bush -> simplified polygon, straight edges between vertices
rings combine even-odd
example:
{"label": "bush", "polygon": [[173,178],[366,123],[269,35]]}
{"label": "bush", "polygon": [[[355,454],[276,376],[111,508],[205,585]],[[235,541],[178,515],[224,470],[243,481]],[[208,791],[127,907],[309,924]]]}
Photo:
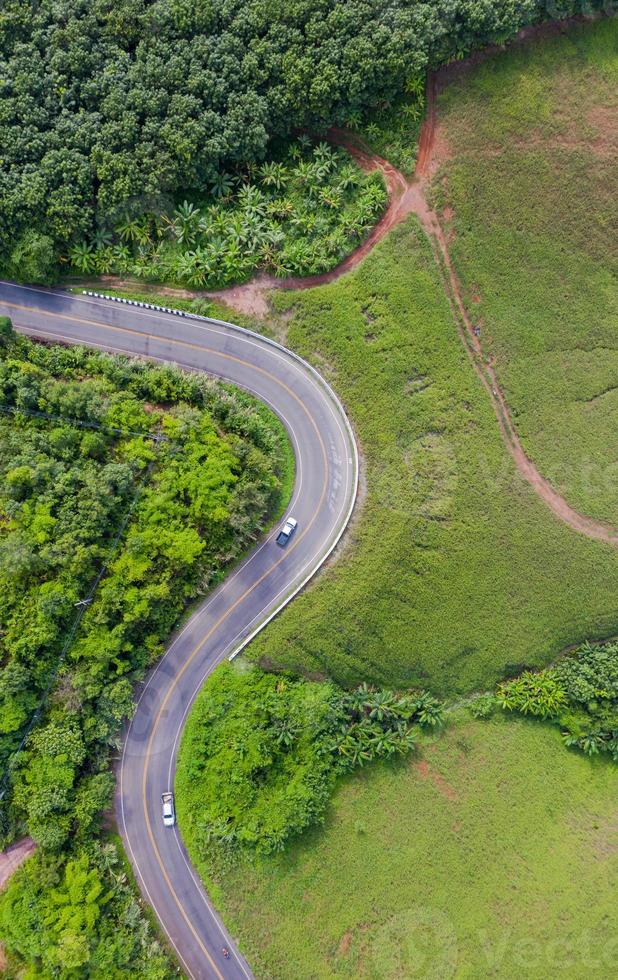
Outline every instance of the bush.
{"label": "bush", "polygon": [[0,896],[0,935],[8,953],[16,957],[20,966],[27,964],[30,968],[29,976],[40,978],[89,976],[106,977],[129,975],[147,980],[165,980],[174,974],[174,968],[144,919],[122,864],[120,847],[111,841],[101,845],[92,843],[87,850],[80,850],[63,859],[53,858],[40,852],[15,873],[6,891]]}
{"label": "bush", "polygon": [[492,695],[483,695],[476,698],[470,703],[469,708],[470,712],[475,719],[487,719],[492,717],[498,706],[498,700]]}
{"label": "bush", "polygon": [[514,680],[501,685],[497,690],[496,697],[498,702],[503,708],[544,718],[556,717],[566,704],[567,700],[565,692],[557,681],[551,670],[547,670],[540,673],[534,673],[527,671]]}
{"label": "bush", "polygon": [[551,668],[535,674],[526,671],[520,678],[499,686],[496,697],[503,708],[552,720],[559,725],[566,745],[579,748],[589,755],[607,753],[618,763],[618,641],[605,644],[585,644],[572,654],[564,657]]}
{"label": "bush", "polygon": [[194,704],[181,745],[176,779],[179,819],[186,838],[199,855],[208,852],[219,858],[242,850],[266,853],[282,849],[291,836],[322,819],[337,775],[374,760],[404,754],[414,747],[417,726],[432,728],[442,723],[442,705],[424,692],[399,694],[363,686],[348,694],[330,682],[318,683],[265,673],[256,667],[241,670],[225,663],[211,676]]}

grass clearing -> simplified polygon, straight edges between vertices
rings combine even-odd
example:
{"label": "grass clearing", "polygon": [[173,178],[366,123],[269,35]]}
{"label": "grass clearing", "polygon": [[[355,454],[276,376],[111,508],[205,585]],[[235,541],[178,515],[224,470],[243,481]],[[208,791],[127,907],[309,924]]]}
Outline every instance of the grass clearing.
{"label": "grass clearing", "polygon": [[428,687],[442,697],[491,686],[500,677],[518,672],[522,664],[544,664],[571,642],[617,633],[618,554],[611,548],[575,534],[555,519],[518,475],[502,443],[489,401],[461,344],[426,240],[413,220],[397,228],[355,272],[330,285],[296,294],[279,293],[275,300],[280,311],[290,314],[287,342],[323,370],[344,401],[356,428],[364,456],[367,491],[364,507],[352,531],[348,553],[253,642],[250,654],[266,663],[330,676],[345,685],[367,680],[381,686]]}
{"label": "grass clearing", "polygon": [[434,193],[439,205],[450,208],[451,252],[472,317],[481,324],[483,349],[492,356],[526,452],[575,509],[616,526],[618,522],[618,454],[615,435],[618,422],[618,219],[618,22],[615,18],[569,28],[560,35],[541,38],[485,60],[456,78],[439,96],[438,117],[451,153],[436,181]]}
{"label": "grass clearing", "polygon": [[285,854],[227,873],[215,894],[258,976],[284,978],[365,977],[380,980],[389,978],[511,977],[607,977],[617,968],[618,922],[613,883],[618,872],[618,812],[616,808],[615,768],[563,750],[558,732],[540,723],[499,717],[489,722],[474,722],[461,710],[442,737],[425,747],[421,760],[376,766],[347,778],[336,794],[325,829],[310,832]]}

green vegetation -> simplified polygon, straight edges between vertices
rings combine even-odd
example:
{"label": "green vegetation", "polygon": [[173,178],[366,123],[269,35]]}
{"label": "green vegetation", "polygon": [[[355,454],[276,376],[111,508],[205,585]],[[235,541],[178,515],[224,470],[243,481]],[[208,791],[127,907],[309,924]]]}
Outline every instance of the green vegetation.
{"label": "green vegetation", "polygon": [[421,759],[382,763],[347,777],[336,793],[323,828],[310,831],[285,852],[230,870],[208,883],[257,975],[282,978],[351,977],[391,980],[396,977],[442,978],[491,976],[511,980],[515,975],[538,980],[557,974],[570,980],[585,976],[601,980],[615,971],[616,959],[616,773],[605,760],[563,751],[558,730],[525,719],[500,716],[489,721],[471,721],[461,709],[435,743],[423,745]]}
{"label": "green vegetation", "polygon": [[[210,588],[280,508],[289,489],[289,445],[281,423],[250,396],[203,377],[77,348],[40,345],[14,334],[6,320],[0,323],[0,738],[2,767],[0,833],[3,844],[28,831],[41,847],[40,855],[11,885],[0,915],[0,938],[41,976],[74,976],[69,970],[88,967],[89,975],[104,977],[126,968],[132,974],[156,977],[170,975],[147,927],[139,924],[139,909],[112,855],[95,842],[102,810],[110,804],[113,786],[108,753],[118,747],[121,722],[131,713],[133,685],[161,653],[168,636],[187,604]],[[80,911],[82,886],[92,899],[94,908]],[[60,900],[62,888],[75,897],[75,911]],[[16,909],[29,908],[25,920],[16,921]],[[153,961],[139,972],[153,947]],[[75,604],[90,599],[86,609]]]}
{"label": "green vegetation", "polygon": [[409,82],[422,76],[428,65],[441,63],[486,43],[506,41],[528,22],[606,6],[603,0],[489,0],[401,0],[385,5],[359,0],[303,0],[292,5],[240,0],[214,4],[171,0],[43,0],[4,0],[0,20],[0,105],[0,275],[49,282],[58,274],[58,259],[95,237],[106,249],[105,237],[121,220],[126,224],[149,214],[169,214],[184,199],[227,190],[230,179],[246,172],[248,164],[278,159],[279,145],[300,129],[322,132],[331,124],[361,123],[401,96]]}
{"label": "green vegetation", "polygon": [[322,141],[310,152],[310,141],[302,136],[282,162],[272,161],[244,176],[242,183],[230,178],[217,196],[196,203],[186,200],[169,214],[149,213],[134,219],[126,214],[109,234],[97,234],[92,240],[79,242],[69,250],[68,261],[77,272],[136,276],[152,281],[171,281],[199,288],[213,288],[246,279],[259,268],[280,276],[314,274],[333,268],[365,236],[386,205],[388,197],[381,173],[363,174],[343,149],[334,149]]}
{"label": "green vegetation", "polygon": [[[236,863],[223,863],[208,838],[222,813],[255,822],[255,799],[226,792],[222,810],[216,789],[233,763],[239,720],[231,717],[214,756],[212,739],[217,720],[210,695],[205,695],[182,750],[179,815],[196,863],[257,973],[276,977],[450,977],[454,976],[605,977],[616,966],[616,909],[611,883],[618,869],[615,802],[618,708],[617,643],[585,644],[544,671],[525,670],[545,664],[569,642],[615,633],[616,550],[576,535],[555,519],[516,473],[483,390],[457,333],[428,244],[412,221],[372,252],[360,270],[325,288],[272,298],[288,329],[288,343],[319,366],[339,391],[355,423],[364,455],[367,494],[346,553],[253,643],[248,656],[271,668],[331,677],[351,687],[367,677],[375,684],[422,685],[442,694],[462,693],[520,675],[470,703],[449,712],[450,724],[440,739],[419,738],[421,758],[390,760],[341,780],[320,830],[313,828],[279,854],[254,854],[246,847]],[[539,106],[556,81],[549,68],[569,79],[577,66],[565,62],[565,41],[549,40],[540,66],[520,51],[503,56],[527,71],[508,75],[509,89],[494,94],[497,59],[475,70],[490,79],[474,106],[475,118],[492,132],[516,130],[525,109],[535,121],[534,140],[542,141]],[[456,115],[466,92],[442,97],[462,141],[445,183],[435,189],[441,204],[461,201],[471,188],[460,181],[465,125]],[[517,223],[509,238],[530,261],[516,297],[528,290],[528,330],[532,336],[541,288],[534,279],[531,240]],[[481,165],[476,165],[473,192],[483,200],[490,229],[499,224],[505,191],[484,189]],[[596,24],[583,48],[609,71],[612,30]],[[480,223],[470,207],[456,223],[472,267]],[[510,295],[491,293],[489,231],[482,243],[483,284],[504,314]],[[569,196],[551,198],[565,222],[581,181],[573,182]],[[327,698],[333,683],[304,682],[298,690]],[[252,715],[243,739],[257,731],[255,747],[264,748],[264,731]],[[267,776],[264,801],[286,813]],[[269,690],[292,683],[284,677],[259,677]],[[541,353],[535,387],[524,392],[540,404]],[[492,101],[517,105],[493,119]],[[572,111],[582,87],[574,87],[563,112]],[[505,247],[496,260],[506,276],[509,251]],[[584,73],[591,71],[585,52],[575,60]],[[249,759],[262,777],[260,752]],[[527,337],[520,336],[518,355],[525,357]],[[605,275],[600,244],[596,274]],[[561,741],[584,751],[565,753]],[[610,230],[605,229],[604,247],[611,251]],[[470,303],[477,283],[467,281]],[[493,166],[488,148],[483,165]]]}
{"label": "green vegetation", "polygon": [[406,174],[411,175],[415,167],[419,137],[425,109],[425,96],[423,79],[419,77],[407,80],[405,88],[405,95],[391,103],[386,103],[371,115],[361,129],[361,134],[375,152]]}
{"label": "green vegetation", "polygon": [[19,977],[24,962],[31,966],[30,976],[41,978],[89,976],[98,980],[129,974],[144,980],[165,980],[177,972],[155,937],[143,914],[130,877],[124,867],[121,847],[112,840],[102,844],[91,842],[87,850],[63,863],[50,855],[36,854],[18,871],[0,898],[0,933],[9,953],[9,969],[4,976]]}
{"label": "green vegetation", "polygon": [[255,667],[240,669],[225,663],[216,670],[198,696],[181,743],[176,781],[178,814],[189,851],[201,862],[207,856],[215,861],[228,859],[242,851],[265,853],[283,849],[290,837],[322,818],[337,776],[376,759],[405,754],[415,745],[417,727],[438,727],[442,721],[441,703],[424,692],[398,694],[385,690],[374,690],[365,685],[348,694],[329,682],[319,683],[264,673]]}
{"label": "green vegetation", "polygon": [[442,697],[488,687],[529,667],[545,665],[570,643],[617,633],[615,594],[618,578],[617,550],[575,534],[557,520],[518,475],[501,440],[491,407],[458,337],[428,243],[413,221],[399,227],[369,255],[360,269],[334,283],[309,291],[276,295],[277,309],[291,313],[286,341],[322,369],[341,396],[355,424],[364,458],[367,492],[344,556],[251,644],[250,656],[270,665],[328,675],[343,686],[353,686],[365,680],[379,686],[426,688]]}
{"label": "green vegetation", "polygon": [[561,35],[540,39],[487,59],[458,76],[439,97],[438,114],[450,152],[436,186],[437,202],[453,210],[451,252],[473,318],[481,324],[483,348],[494,363],[526,452],[575,509],[618,526],[618,496],[615,437],[618,420],[618,244],[616,234],[618,223],[618,86],[618,20],[614,18],[570,27]]}
{"label": "green vegetation", "polygon": [[[61,677],[42,727],[32,735],[26,752],[13,761],[11,827],[26,818],[29,831],[44,846],[59,847],[70,834],[78,803],[86,831],[110,789],[102,755],[95,775],[86,769],[103,745],[115,745],[120,721],[130,710],[133,679],[158,657],[168,635],[189,600],[206,590],[245,547],[279,499],[280,485],[275,473],[284,454],[285,437],[279,423],[244,395],[228,393],[207,379],[185,375],[172,369],[148,367],[80,349],[47,348],[15,336],[0,352],[0,455],[2,471],[0,562],[3,673],[0,706],[1,749],[4,769],[61,666]],[[94,599],[81,620],[74,603],[91,595]]]}
{"label": "green vegetation", "polygon": [[567,746],[580,748],[589,756],[607,753],[618,763],[618,643],[614,642],[604,645],[585,644],[575,653],[558,661],[554,667],[537,674],[525,673],[521,677],[501,686],[497,693],[498,703],[505,709],[552,720],[560,727]]}

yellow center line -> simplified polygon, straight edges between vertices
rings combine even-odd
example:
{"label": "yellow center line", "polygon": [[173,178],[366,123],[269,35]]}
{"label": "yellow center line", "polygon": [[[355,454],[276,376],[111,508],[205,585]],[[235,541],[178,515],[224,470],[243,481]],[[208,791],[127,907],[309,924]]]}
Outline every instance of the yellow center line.
{"label": "yellow center line", "polygon": [[262,374],[284,389],[301,407],[315,430],[321,450],[324,467],[324,479],[319,502],[306,528],[279,559],[264,572],[220,617],[192,651],[174,678],[156,716],[146,750],[142,783],[142,801],[148,837],[167,885],[175,900],[178,907],[194,937],[207,958],[219,980],[224,979],[188,916],[167,873],[154,837],[147,804],[148,771],[153,741],[168,701],[186,670],[212,635],[238,606],[264,581],[299,544],[314,524],[326,496],[327,486],[328,460],[325,446],[318,425],[302,401],[289,386],[268,371],[234,355],[220,352],[204,346],[175,338],[163,337],[126,327],[122,327],[95,320],[41,310],[37,308],[7,301],[6,306],[51,317],[99,327],[109,331],[157,340],[215,355],[238,363]]}

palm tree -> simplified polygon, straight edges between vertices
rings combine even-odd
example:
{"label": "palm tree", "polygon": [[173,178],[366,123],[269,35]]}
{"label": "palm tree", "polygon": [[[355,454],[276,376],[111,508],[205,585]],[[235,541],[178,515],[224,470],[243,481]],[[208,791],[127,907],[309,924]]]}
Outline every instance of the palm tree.
{"label": "palm tree", "polygon": [[109,274],[115,266],[115,259],[113,249],[109,247],[105,248],[101,248],[96,251],[94,256],[97,270],[100,274]]}
{"label": "palm tree", "polygon": [[437,700],[433,699],[427,703],[419,710],[417,717],[420,724],[424,727],[439,727],[443,724],[444,718],[443,707]]}
{"label": "palm tree", "polygon": [[382,722],[389,718],[393,717],[395,710],[395,700],[393,692],[386,690],[379,690],[371,695],[367,702],[369,709],[369,719]]}
{"label": "palm tree", "polygon": [[215,198],[226,199],[230,197],[234,187],[235,179],[229,174],[223,171],[215,177],[210,186],[211,192]]}
{"label": "palm tree", "polygon": [[259,171],[263,185],[268,187],[272,187],[279,191],[285,185],[287,177],[287,170],[283,164],[272,161],[264,164]]}
{"label": "palm tree", "polygon": [[202,216],[200,210],[193,204],[185,200],[175,211],[171,226],[175,237],[180,245],[192,245],[199,231]]}
{"label": "palm tree", "polygon": [[237,195],[237,202],[240,208],[247,213],[253,214],[264,215],[266,211],[267,202],[263,194],[257,186],[245,183]]}
{"label": "palm tree", "polygon": [[121,271],[131,259],[131,253],[129,248],[125,245],[116,245],[112,247],[112,252],[114,259],[115,266]]}
{"label": "palm tree", "polygon": [[126,216],[116,227],[115,230],[123,241],[127,241],[136,242],[141,240],[143,231],[143,227],[137,219]]}
{"label": "palm tree", "polygon": [[358,186],[361,180],[361,176],[357,169],[353,165],[349,165],[342,168],[339,173],[338,180],[338,186],[340,190],[345,191],[352,187]]}
{"label": "palm tree", "polygon": [[302,152],[306,152],[310,148],[312,144],[310,137],[306,134],[300,134],[297,139],[297,144],[300,148]]}
{"label": "palm tree", "polygon": [[72,266],[84,274],[92,273],[95,269],[96,265],[96,260],[94,250],[92,244],[83,241],[71,247],[69,254],[69,260]]}
{"label": "palm tree", "polygon": [[280,198],[277,198],[267,204],[267,212],[269,215],[283,219],[287,219],[293,215],[295,210],[293,201],[287,197]]}
{"label": "palm tree", "polygon": [[579,743],[580,746],[585,753],[590,756],[598,754],[603,746],[603,739],[601,733],[597,732],[590,732],[580,738]]}
{"label": "palm tree", "polygon": [[300,161],[292,173],[294,177],[303,187],[309,184],[313,174],[313,166],[311,162],[303,160]]}
{"label": "palm tree", "polygon": [[337,209],[341,207],[342,199],[339,191],[330,187],[325,187],[320,191],[319,196],[323,204],[332,209]]}
{"label": "palm tree", "polygon": [[189,251],[179,254],[176,260],[174,268],[174,276],[179,280],[183,282],[188,282],[192,279],[195,269],[195,254]]}
{"label": "palm tree", "polygon": [[330,145],[324,141],[319,142],[314,149],[314,158],[318,164],[328,172],[331,170],[334,163],[334,154]]}
{"label": "palm tree", "polygon": [[353,130],[357,130],[361,128],[362,122],[362,116],[359,110],[351,110],[348,114],[345,123],[348,128]]}
{"label": "palm tree", "polygon": [[97,251],[109,247],[112,243],[113,239],[111,233],[103,229],[97,229],[92,240],[92,244]]}
{"label": "palm tree", "polygon": [[421,98],[424,94],[425,84],[424,79],[420,76],[414,76],[406,81],[405,85],[405,89],[407,93]]}

